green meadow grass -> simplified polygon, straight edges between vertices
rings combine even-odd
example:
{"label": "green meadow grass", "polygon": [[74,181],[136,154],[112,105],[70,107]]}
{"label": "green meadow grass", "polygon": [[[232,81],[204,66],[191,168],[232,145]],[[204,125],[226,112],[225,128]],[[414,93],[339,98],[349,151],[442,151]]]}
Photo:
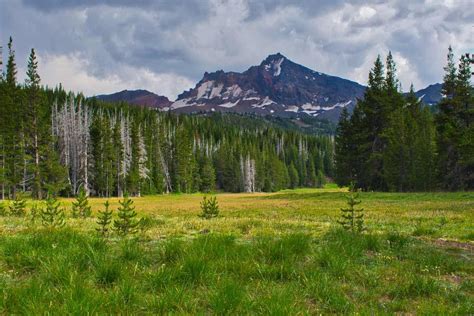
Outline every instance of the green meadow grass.
{"label": "green meadow grass", "polygon": [[[282,314],[449,314],[466,315],[474,313],[474,217],[474,193],[361,193],[362,205],[366,210],[367,232],[358,236],[341,230],[334,224],[346,199],[344,190],[330,187],[320,190],[310,189],[290,190],[269,194],[217,194],[221,212],[217,219],[205,220],[198,217],[202,194],[151,196],[133,199],[140,217],[147,217],[148,228],[131,238],[120,238],[114,234],[104,240],[95,233],[95,219],[67,219],[67,228],[47,231],[28,217],[1,217],[0,222],[0,313],[5,314],[231,314]],[[90,199],[95,215],[105,199]],[[62,203],[69,213],[70,199],[63,199]],[[116,208],[118,199],[111,199],[112,208]]]}

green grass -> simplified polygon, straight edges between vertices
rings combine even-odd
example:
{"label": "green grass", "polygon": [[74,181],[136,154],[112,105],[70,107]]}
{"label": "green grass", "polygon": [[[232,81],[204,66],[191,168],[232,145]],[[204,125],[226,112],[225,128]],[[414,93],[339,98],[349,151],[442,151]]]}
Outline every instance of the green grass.
{"label": "green grass", "polygon": [[[198,217],[201,194],[153,196],[134,199],[139,216],[146,217],[147,227],[133,238],[123,239],[113,234],[107,239],[100,239],[95,232],[95,219],[67,219],[67,228],[47,231],[27,218],[0,217],[0,313],[5,314],[241,314],[390,314],[394,313],[419,314],[474,314],[474,249],[473,245],[474,217],[474,193],[361,193],[362,205],[366,210],[368,232],[356,235],[340,230],[335,223],[345,199],[345,191],[332,187],[320,190],[308,189],[290,190],[269,194],[217,194],[221,210],[219,218],[205,220]],[[95,214],[105,199],[90,199]],[[63,206],[69,207],[71,199],[63,199]],[[112,208],[116,208],[118,199],[111,199]]]}
{"label": "green grass", "polygon": [[193,314],[199,313],[228,314],[303,314],[326,313],[433,313],[470,314],[474,312],[473,266],[471,261],[428,244],[415,238],[392,234],[371,235],[354,235],[334,228],[319,238],[297,233],[276,237],[263,236],[244,241],[231,235],[213,234],[202,235],[191,240],[172,238],[158,241],[122,240],[104,240],[68,229],[50,232],[42,229],[3,237],[0,241],[2,270],[0,284],[3,294],[0,298],[0,309],[4,314],[129,313],[162,313]]}

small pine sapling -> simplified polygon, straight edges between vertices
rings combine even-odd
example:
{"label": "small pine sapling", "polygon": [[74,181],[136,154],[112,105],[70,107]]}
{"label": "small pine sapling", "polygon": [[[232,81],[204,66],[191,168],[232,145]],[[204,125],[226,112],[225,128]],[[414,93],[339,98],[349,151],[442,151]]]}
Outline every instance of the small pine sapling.
{"label": "small pine sapling", "polygon": [[219,208],[216,197],[213,197],[209,199],[208,200],[206,196],[204,196],[202,201],[200,205],[201,205],[201,214],[198,216],[205,219],[211,219],[217,217],[219,214]]}
{"label": "small pine sapling", "polygon": [[108,235],[110,229],[110,225],[112,221],[112,216],[113,210],[109,209],[110,203],[107,201],[104,203],[105,209],[104,211],[99,211],[98,220],[97,218],[97,223],[99,227],[97,228],[96,229],[101,236],[104,237]]}
{"label": "small pine sapling", "polygon": [[360,233],[365,230],[364,221],[364,209],[357,209],[354,207],[362,202],[359,199],[359,193],[356,188],[355,190],[355,186],[352,182],[349,188],[350,193],[346,196],[348,207],[346,208],[341,208],[341,220],[338,220],[338,223],[342,225],[343,228],[354,233]]}
{"label": "small pine sapling", "polygon": [[59,228],[65,226],[65,218],[64,209],[60,208],[60,204],[55,197],[51,197],[46,200],[46,207],[41,210],[41,215],[42,225],[47,228]]}
{"label": "small pine sapling", "polygon": [[114,228],[120,236],[126,236],[129,234],[133,234],[137,232],[137,226],[139,225],[139,221],[136,220],[136,216],[137,214],[133,205],[133,201],[126,194],[123,200],[119,202],[120,206],[117,213],[118,219],[114,220]]}
{"label": "small pine sapling", "polygon": [[4,202],[0,202],[0,216],[7,216],[8,214],[7,206],[6,206]]}
{"label": "small pine sapling", "polygon": [[10,215],[20,217],[25,215],[26,211],[26,200],[22,198],[23,197],[19,194],[18,194],[9,207],[10,211]]}
{"label": "small pine sapling", "polygon": [[88,198],[85,189],[81,186],[80,190],[75,202],[72,203],[72,217],[75,218],[81,217],[84,218],[90,217],[92,213],[91,208],[88,203]]}
{"label": "small pine sapling", "polygon": [[37,203],[33,204],[30,210],[29,214],[30,222],[34,224],[36,221],[39,215],[39,211]]}

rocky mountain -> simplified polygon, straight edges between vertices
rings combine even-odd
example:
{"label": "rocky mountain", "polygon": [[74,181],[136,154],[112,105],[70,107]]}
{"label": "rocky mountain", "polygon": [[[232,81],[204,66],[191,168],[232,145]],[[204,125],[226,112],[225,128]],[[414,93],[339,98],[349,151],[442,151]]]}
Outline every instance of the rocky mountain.
{"label": "rocky mountain", "polygon": [[441,100],[442,96],[441,90],[442,88],[442,84],[438,83],[430,85],[429,86],[416,92],[416,96],[424,103],[431,106],[437,104]]}
{"label": "rocky mountain", "polygon": [[179,95],[177,100],[171,105],[170,109],[177,112],[186,113],[213,111],[245,113],[283,117],[317,117],[336,121],[343,107],[354,108],[357,97],[362,97],[365,87],[355,82],[337,77],[314,71],[291,61],[281,54],[269,55],[259,66],[253,66],[241,73],[219,71],[211,73],[205,73],[201,81],[197,83],[196,87]]}
{"label": "rocky mountain", "polygon": [[117,102],[121,101],[136,105],[159,109],[168,108],[170,107],[172,103],[167,97],[158,95],[153,93],[146,90],[124,90],[119,92],[107,95],[100,95],[96,96],[96,98],[103,101],[112,102]]}
{"label": "rocky mountain", "polygon": [[[253,66],[241,73],[218,71],[210,73],[206,72],[203,77],[194,88],[184,92],[173,102],[164,97],[145,90],[126,90],[108,95],[98,95],[98,99],[111,102],[122,101],[137,105],[150,107],[163,111],[169,110],[179,113],[229,112],[281,118],[289,118],[293,120],[326,119],[336,123],[344,106],[351,110],[355,107],[358,98],[362,97],[366,87],[355,82],[315,71],[293,62],[281,54],[277,53],[269,56],[257,66]],[[431,105],[438,103],[441,98],[441,84],[433,84],[424,89],[417,91],[416,95],[426,104]]]}

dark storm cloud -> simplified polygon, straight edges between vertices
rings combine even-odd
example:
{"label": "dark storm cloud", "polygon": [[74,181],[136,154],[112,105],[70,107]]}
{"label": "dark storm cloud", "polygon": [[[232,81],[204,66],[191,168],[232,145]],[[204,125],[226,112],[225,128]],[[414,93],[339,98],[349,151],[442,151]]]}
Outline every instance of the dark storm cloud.
{"label": "dark storm cloud", "polygon": [[241,71],[259,62],[270,53],[281,52],[291,59],[314,69],[365,83],[368,72],[377,54],[385,54],[391,49],[398,63],[399,75],[405,88],[412,82],[419,88],[441,80],[447,45],[452,44],[458,54],[472,49],[474,11],[469,0],[380,1],[250,0],[82,0],[0,0],[1,41],[5,45],[8,35],[13,35],[19,60],[25,60],[31,46],[37,48],[45,70],[43,81],[51,85],[58,80],[69,82],[71,89],[83,89],[86,93],[109,92],[123,88],[144,88],[173,97],[182,90],[191,86],[201,78],[203,72],[219,69]]}

